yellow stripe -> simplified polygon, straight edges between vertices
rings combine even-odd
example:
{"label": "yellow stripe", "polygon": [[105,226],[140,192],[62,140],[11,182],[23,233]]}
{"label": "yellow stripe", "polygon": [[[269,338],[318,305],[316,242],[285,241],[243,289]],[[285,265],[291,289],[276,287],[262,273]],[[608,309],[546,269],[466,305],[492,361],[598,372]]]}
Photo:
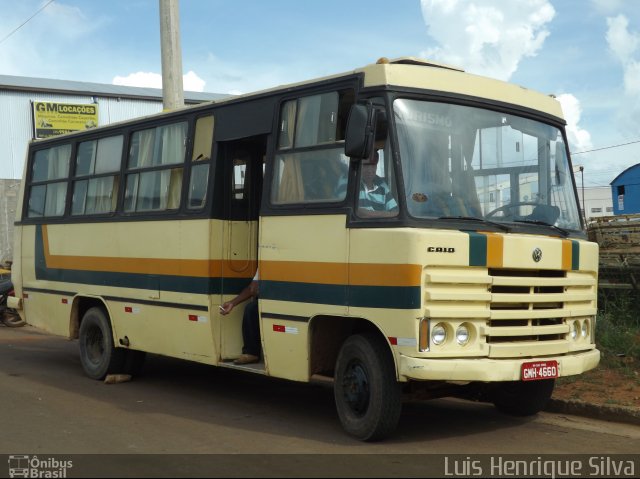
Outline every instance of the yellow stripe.
{"label": "yellow stripe", "polygon": [[44,252],[47,267],[57,269],[144,274],[153,274],[189,277],[216,277],[243,278],[254,272],[257,266],[257,261],[233,260],[204,260],[164,258],[137,258],[51,255],[49,247],[47,226],[43,225],[42,229]]}
{"label": "yellow stripe", "polygon": [[487,267],[503,267],[504,238],[502,235],[490,233],[486,233],[487,239]]}
{"label": "yellow stripe", "polygon": [[420,286],[422,266],[403,264],[364,264],[360,263],[354,264],[318,262],[261,261],[260,266],[261,270],[260,275],[261,279],[274,281],[300,282],[305,283],[343,285],[347,284],[356,285],[402,286]]}
{"label": "yellow stripe", "polygon": [[343,263],[315,262],[273,261],[260,261],[260,280],[296,282],[326,284],[348,284],[348,265]]}
{"label": "yellow stripe", "polygon": [[422,269],[421,265],[409,264],[365,264],[355,263],[349,265],[349,284],[353,285],[374,286],[421,286]]}
{"label": "yellow stripe", "polygon": [[[205,260],[183,259],[106,257],[55,255],[50,254],[47,228],[44,224],[42,229],[45,260],[48,268],[88,271],[168,275],[190,277],[217,277],[240,278],[247,277],[247,272],[253,273],[257,266],[257,261],[229,260]],[[422,267],[418,265],[406,264],[376,264],[360,263],[354,264],[322,262],[274,261],[260,261],[260,279],[264,280],[338,285],[389,286],[420,286]]]}
{"label": "yellow stripe", "polygon": [[562,240],[562,269],[567,271],[572,269],[572,244],[571,240]]}

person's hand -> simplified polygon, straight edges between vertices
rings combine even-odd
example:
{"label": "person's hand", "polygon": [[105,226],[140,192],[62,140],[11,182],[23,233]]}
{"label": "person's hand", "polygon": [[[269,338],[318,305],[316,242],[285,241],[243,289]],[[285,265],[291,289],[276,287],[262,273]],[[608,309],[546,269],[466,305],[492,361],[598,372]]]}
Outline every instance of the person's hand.
{"label": "person's hand", "polygon": [[234,307],[234,305],[231,301],[223,303],[220,307],[220,312],[222,315],[226,315],[230,313]]}

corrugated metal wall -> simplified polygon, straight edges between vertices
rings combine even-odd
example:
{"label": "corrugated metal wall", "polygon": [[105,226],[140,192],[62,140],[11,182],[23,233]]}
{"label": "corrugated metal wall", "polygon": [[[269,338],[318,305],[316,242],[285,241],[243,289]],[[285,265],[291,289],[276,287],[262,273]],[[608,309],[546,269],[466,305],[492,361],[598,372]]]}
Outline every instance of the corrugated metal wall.
{"label": "corrugated metal wall", "polygon": [[16,216],[16,212],[20,187],[20,180],[0,180],[0,264],[12,259],[14,222]]}
{"label": "corrugated metal wall", "polygon": [[37,93],[0,90],[0,179],[15,179],[22,178],[25,154],[28,142],[33,138],[32,111],[32,101],[43,101],[88,104],[93,102],[95,98],[99,106],[99,124],[103,126],[115,122],[152,114],[162,111],[162,101],[123,99],[49,93]]}

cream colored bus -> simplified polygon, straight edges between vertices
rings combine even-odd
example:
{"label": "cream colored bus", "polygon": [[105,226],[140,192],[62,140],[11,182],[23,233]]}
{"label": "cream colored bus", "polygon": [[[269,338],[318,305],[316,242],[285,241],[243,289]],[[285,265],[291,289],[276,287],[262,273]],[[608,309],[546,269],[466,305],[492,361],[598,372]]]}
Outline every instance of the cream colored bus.
{"label": "cream colored bus", "polygon": [[[339,419],[348,433],[362,440],[381,439],[397,426],[404,393],[418,390],[433,397],[452,395],[489,400],[504,412],[526,416],[542,409],[552,392],[555,378],[578,374],[595,367],[600,359],[594,342],[598,246],[585,240],[560,105],[553,97],[442,65],[409,58],[372,64],[350,72],[35,142],[29,146],[16,229],[14,266],[15,306],[31,325],[79,340],[81,361],[87,375],[98,380],[111,373],[136,373],[146,352],[303,382],[332,382]],[[242,348],[242,306],[223,317],[218,309],[251,281],[259,264],[260,278],[259,319],[263,356],[258,364],[233,365]]]}

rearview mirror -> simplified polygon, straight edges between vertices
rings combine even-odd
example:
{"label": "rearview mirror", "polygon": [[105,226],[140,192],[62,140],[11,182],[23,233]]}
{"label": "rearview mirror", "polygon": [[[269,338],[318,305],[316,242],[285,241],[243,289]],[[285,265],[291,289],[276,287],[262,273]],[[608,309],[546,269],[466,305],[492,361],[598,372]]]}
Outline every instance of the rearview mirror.
{"label": "rearview mirror", "polygon": [[371,154],[375,138],[376,110],[370,101],[365,104],[356,104],[352,106],[349,115],[345,137],[345,155],[351,158],[362,159],[368,158]]}

